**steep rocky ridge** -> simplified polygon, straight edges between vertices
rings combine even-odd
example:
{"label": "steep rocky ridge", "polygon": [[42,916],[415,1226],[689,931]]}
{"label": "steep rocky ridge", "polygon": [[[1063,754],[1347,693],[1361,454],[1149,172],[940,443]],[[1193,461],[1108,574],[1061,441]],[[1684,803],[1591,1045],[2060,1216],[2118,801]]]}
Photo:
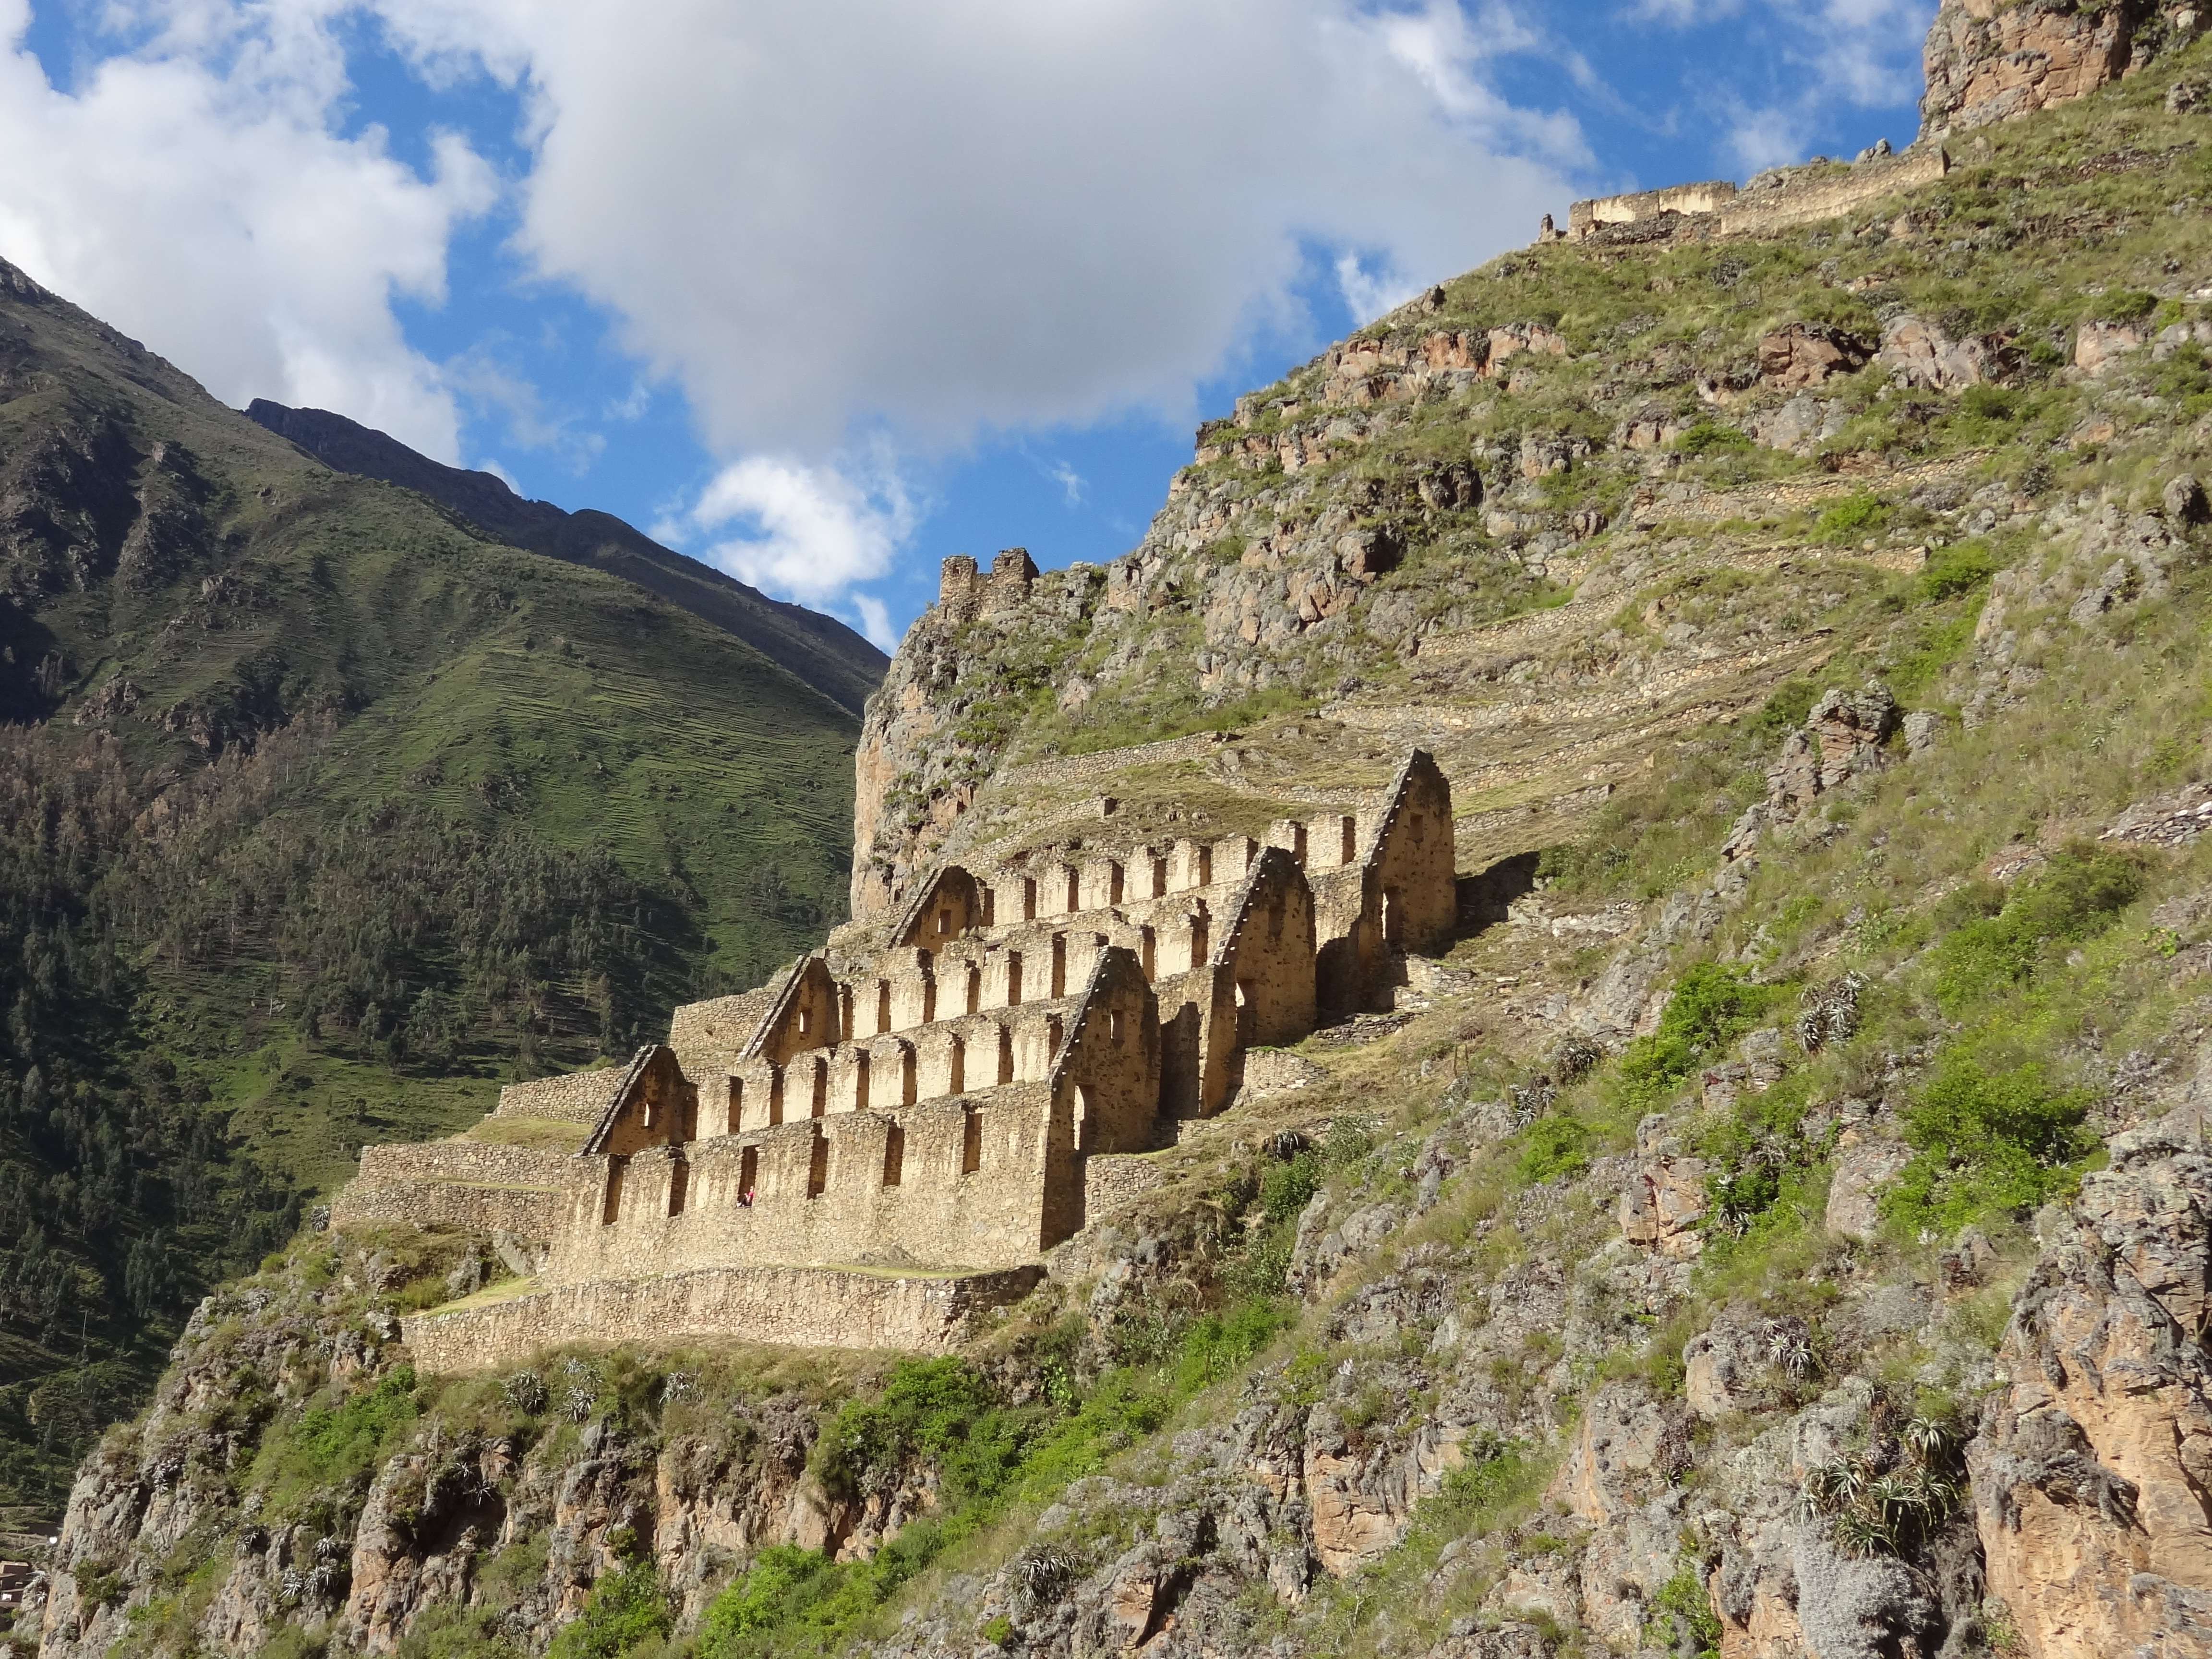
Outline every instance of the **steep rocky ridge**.
{"label": "steep rocky ridge", "polygon": [[614,515],[589,509],[571,514],[544,501],[524,500],[492,474],[445,466],[379,433],[330,411],[293,408],[258,398],[245,411],[253,421],[289,440],[335,471],[380,479],[417,491],[460,514],[503,543],[602,570],[631,582],[729,631],[855,715],[881,681],[887,660],[881,652],[836,619],[788,603],[775,601],[715,569],[660,545]]}
{"label": "steep rocky ridge", "polygon": [[[2212,58],[2170,37],[2091,94],[1972,130],[1942,181],[1849,220],[1759,238],[1546,244],[1454,281],[1212,424],[1139,554],[1102,570],[951,572],[947,602],[910,635],[863,737],[855,912],[868,927],[933,860],[1044,832],[1091,847],[1267,826],[1371,781],[1399,743],[1431,746],[1455,781],[1463,926],[1448,953],[1406,960],[1389,1002],[1255,1066],[1234,1107],[1148,1158],[1157,1184],[1052,1254],[1044,1285],[942,1360],[580,1351],[480,1382],[413,1377],[386,1334],[358,1370],[337,1331],[447,1294],[501,1295],[498,1242],[305,1237],[200,1321],[174,1375],[221,1376],[254,1418],[234,1430],[207,1386],[185,1414],[118,1432],[84,1472],[40,1617],[47,1647],[181,1653],[197,1646],[587,1654],[1401,1654],[1456,1659],[1660,1653],[1831,1658],[2207,1652],[2206,1297],[2212,1206],[2202,1140],[2212,1064],[2212,720],[2204,616],[2212,601],[2212,252],[2197,85]],[[276,1552],[271,1614],[231,1639],[216,1593]],[[154,1493],[204,1493],[185,1542]],[[715,1422],[771,1455],[693,1446]],[[331,1354],[278,1386],[287,1346]]]}

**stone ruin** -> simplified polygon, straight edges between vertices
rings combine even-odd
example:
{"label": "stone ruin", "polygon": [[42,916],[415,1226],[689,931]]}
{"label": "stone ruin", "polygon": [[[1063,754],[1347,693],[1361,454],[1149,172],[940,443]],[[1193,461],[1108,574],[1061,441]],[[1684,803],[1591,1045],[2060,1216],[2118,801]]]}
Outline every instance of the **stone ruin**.
{"label": "stone ruin", "polygon": [[[914,887],[887,926],[848,926],[758,990],[678,1008],[665,1042],[642,1048],[628,1065],[510,1086],[479,1133],[434,1144],[364,1147],[358,1174],[333,1202],[334,1224],[439,1224],[478,1232],[526,1276],[404,1323],[418,1364],[441,1371],[510,1364],[561,1340],[732,1337],[795,1345],[943,1350],[976,1310],[1018,1298],[1041,1278],[1042,1254],[1158,1183],[1152,1154],[1235,1101],[1253,1049],[1295,1042],[1323,1022],[1389,1004],[1396,963],[1447,941],[1457,915],[1450,788],[1431,757],[1415,750],[1364,811],[1276,822],[1266,838],[1181,839],[1108,851],[1047,845],[999,848],[991,865],[943,865]],[[1034,572],[1024,554],[979,578],[971,561],[947,562],[945,603],[983,610]],[[566,1146],[502,1144],[502,1130],[523,1131]]]}

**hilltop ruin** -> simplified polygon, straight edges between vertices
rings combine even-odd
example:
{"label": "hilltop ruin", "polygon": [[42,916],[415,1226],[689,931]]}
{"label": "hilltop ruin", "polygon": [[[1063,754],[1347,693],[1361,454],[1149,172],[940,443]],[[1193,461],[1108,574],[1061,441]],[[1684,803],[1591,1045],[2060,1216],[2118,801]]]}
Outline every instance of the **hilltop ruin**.
{"label": "hilltop ruin", "polygon": [[[477,1132],[437,1143],[369,1146],[333,1208],[336,1223],[442,1224],[492,1236],[522,1277],[479,1298],[410,1320],[406,1339],[422,1364],[442,1370],[501,1364],[559,1340],[732,1334],[802,1345],[940,1348],[975,1309],[1018,1297],[1038,1280],[1042,1255],[1144,1191],[1158,1179],[1146,1157],[1236,1099],[1252,1050],[1298,1041],[1323,1022],[1389,1003],[1395,963],[1444,943],[1456,915],[1450,787],[1432,757],[1414,749],[1384,789],[1350,809],[1275,820],[1264,836],[1113,835],[1111,802],[1090,834],[1054,830],[992,845],[988,860],[941,863],[902,890],[882,889],[890,919],[848,926],[759,989],[677,1009],[665,1042],[643,1048],[628,1065],[512,1085]],[[1018,551],[981,580],[969,558],[947,560],[938,623],[965,622],[1024,592],[1035,568]],[[1139,750],[1092,757],[1104,769],[1146,757]]]}

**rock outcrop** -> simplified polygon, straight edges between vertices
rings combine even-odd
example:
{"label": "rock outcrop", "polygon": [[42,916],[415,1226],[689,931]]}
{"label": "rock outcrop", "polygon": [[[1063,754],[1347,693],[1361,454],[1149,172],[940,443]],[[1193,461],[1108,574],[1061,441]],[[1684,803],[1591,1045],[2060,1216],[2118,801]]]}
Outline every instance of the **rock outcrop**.
{"label": "rock outcrop", "polygon": [[1967,1455],[1990,1591],[2004,1601],[2033,1659],[2082,1654],[2144,1654],[2164,1659],[2212,1655],[2212,1361],[2203,1345],[2212,1318],[2212,1170],[2201,1113],[2187,1111],[2117,1139],[2109,1171],[2085,1178],[2080,1201],[2051,1223],[2051,1241],[2016,1304],[1999,1359],[2011,1380],[1991,1401]]}
{"label": "rock outcrop", "polygon": [[1923,51],[1927,86],[1922,104],[1923,137],[1930,138],[2021,116],[2082,97],[2116,79],[2130,67],[2138,28],[2153,9],[2143,0],[2027,0],[2008,5],[1998,0],[1943,0]]}

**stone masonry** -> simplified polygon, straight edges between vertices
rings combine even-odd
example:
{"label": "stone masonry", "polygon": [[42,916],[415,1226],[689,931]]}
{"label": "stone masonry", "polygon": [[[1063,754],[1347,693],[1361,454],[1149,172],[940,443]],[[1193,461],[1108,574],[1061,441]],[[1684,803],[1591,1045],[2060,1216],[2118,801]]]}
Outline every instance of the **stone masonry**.
{"label": "stone masonry", "polygon": [[[1109,853],[1049,843],[997,848],[989,866],[944,865],[914,884],[885,924],[841,930],[830,950],[801,958],[760,989],[678,1009],[666,1042],[642,1048],[629,1065],[509,1088],[493,1116],[589,1124],[574,1153],[459,1141],[364,1149],[360,1173],[333,1205],[337,1224],[398,1221],[520,1235],[545,1248],[546,1266],[520,1291],[410,1319],[418,1362],[442,1369],[493,1364],[560,1340],[725,1334],[804,1345],[942,1347],[958,1318],[1025,1291],[1042,1255],[1151,1184],[1144,1158],[1235,1099],[1249,1049],[1296,1042],[1316,1026],[1387,1000],[1395,959],[1443,945],[1456,919],[1450,787],[1430,756],[1414,750],[1367,810],[1276,823],[1266,837],[1183,838]],[[980,576],[970,561],[947,561],[945,604],[981,611],[1016,602],[1033,568],[1024,554]]]}

